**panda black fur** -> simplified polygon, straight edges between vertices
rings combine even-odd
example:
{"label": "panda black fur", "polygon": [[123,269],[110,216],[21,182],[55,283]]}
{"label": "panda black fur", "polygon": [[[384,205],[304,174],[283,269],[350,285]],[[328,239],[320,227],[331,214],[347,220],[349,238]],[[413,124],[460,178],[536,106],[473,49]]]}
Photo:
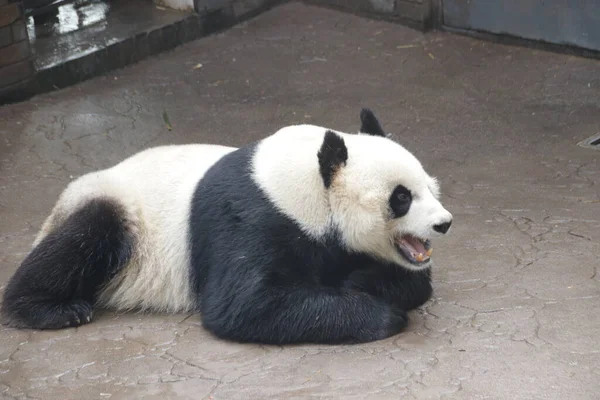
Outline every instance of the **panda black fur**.
{"label": "panda black fur", "polygon": [[362,110],[360,134],[347,134],[309,125],[288,126],[263,140],[238,149],[207,145],[167,146],[146,150],[109,169],[85,175],[69,185],[41,229],[32,250],[7,285],[1,310],[6,323],[21,328],[53,329],[90,323],[94,306],[122,310],[199,311],[204,326],[218,337],[235,341],[279,344],[308,342],[325,343],[366,342],[385,338],[400,332],[408,323],[407,311],[424,304],[431,296],[429,239],[447,233],[453,216],[439,203],[437,183],[408,151],[388,138],[371,111]]}

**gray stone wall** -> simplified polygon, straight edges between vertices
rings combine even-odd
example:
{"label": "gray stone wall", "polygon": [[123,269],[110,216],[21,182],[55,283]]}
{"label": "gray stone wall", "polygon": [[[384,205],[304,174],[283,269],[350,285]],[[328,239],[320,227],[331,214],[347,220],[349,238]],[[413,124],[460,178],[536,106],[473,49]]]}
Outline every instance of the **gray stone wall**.
{"label": "gray stone wall", "polygon": [[27,83],[34,74],[30,48],[25,19],[22,12],[22,5],[20,1],[0,0],[0,94],[13,90]]}

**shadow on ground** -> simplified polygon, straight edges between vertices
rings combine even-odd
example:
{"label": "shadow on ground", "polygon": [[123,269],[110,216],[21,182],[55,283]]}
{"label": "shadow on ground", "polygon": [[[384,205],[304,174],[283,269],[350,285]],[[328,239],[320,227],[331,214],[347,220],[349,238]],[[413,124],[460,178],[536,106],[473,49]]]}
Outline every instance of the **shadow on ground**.
{"label": "shadow on ground", "polygon": [[[356,131],[360,106],[372,107],[396,138],[414,152],[443,184],[445,202],[455,217],[452,235],[436,245],[435,299],[413,315],[409,331],[388,340],[359,346],[299,346],[283,348],[223,343],[203,332],[197,316],[153,316],[101,314],[92,325],[56,332],[0,330],[0,393],[7,398],[74,399],[184,398],[203,399],[309,398],[352,399],[593,399],[600,390],[600,330],[599,243],[600,238],[599,151],[577,147],[576,143],[600,131],[600,65],[597,61],[493,44],[442,33],[425,35],[396,25],[291,3],[217,36],[202,39],[120,71],[21,103],[0,108],[0,282],[5,283],[27,252],[35,234],[63,187],[75,176],[113,164],[143,148],[158,144],[200,142],[240,145],[267,135],[284,125],[307,122]],[[167,130],[165,113],[173,128]]]}

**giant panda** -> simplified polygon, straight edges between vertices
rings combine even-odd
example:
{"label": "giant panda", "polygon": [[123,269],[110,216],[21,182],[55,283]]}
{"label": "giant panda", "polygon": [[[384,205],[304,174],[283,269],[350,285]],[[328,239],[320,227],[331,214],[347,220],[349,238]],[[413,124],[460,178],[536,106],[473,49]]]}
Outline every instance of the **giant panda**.
{"label": "giant panda", "polygon": [[17,328],[56,329],[79,326],[91,322],[94,308],[165,312],[198,312],[204,327],[219,339],[268,344],[314,343],[358,343],[380,340],[401,332],[408,324],[407,312],[423,304],[431,297],[431,239],[447,234],[453,217],[440,203],[437,180],[428,175],[416,157],[388,136],[371,110],[363,109],[360,114],[361,130],[351,134],[312,125],[290,125],[257,142],[240,148],[197,144],[156,147],[141,152],[111,168],[79,177],[64,190],[33,244],[33,248],[7,284],[1,309],[4,323]]}

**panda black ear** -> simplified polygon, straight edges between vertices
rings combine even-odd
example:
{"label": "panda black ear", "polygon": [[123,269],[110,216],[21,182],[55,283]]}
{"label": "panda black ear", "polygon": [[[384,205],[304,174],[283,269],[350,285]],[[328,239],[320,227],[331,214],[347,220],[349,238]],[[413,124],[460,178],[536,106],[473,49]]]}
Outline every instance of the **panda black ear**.
{"label": "panda black ear", "polygon": [[363,133],[375,136],[387,137],[387,136],[373,112],[367,108],[363,108],[360,113],[361,125],[360,132]]}
{"label": "panda black ear", "polygon": [[325,134],[322,145],[317,155],[319,161],[320,171],[325,187],[329,188],[335,175],[341,166],[345,164],[348,158],[348,152],[343,138],[332,131],[328,130]]}

